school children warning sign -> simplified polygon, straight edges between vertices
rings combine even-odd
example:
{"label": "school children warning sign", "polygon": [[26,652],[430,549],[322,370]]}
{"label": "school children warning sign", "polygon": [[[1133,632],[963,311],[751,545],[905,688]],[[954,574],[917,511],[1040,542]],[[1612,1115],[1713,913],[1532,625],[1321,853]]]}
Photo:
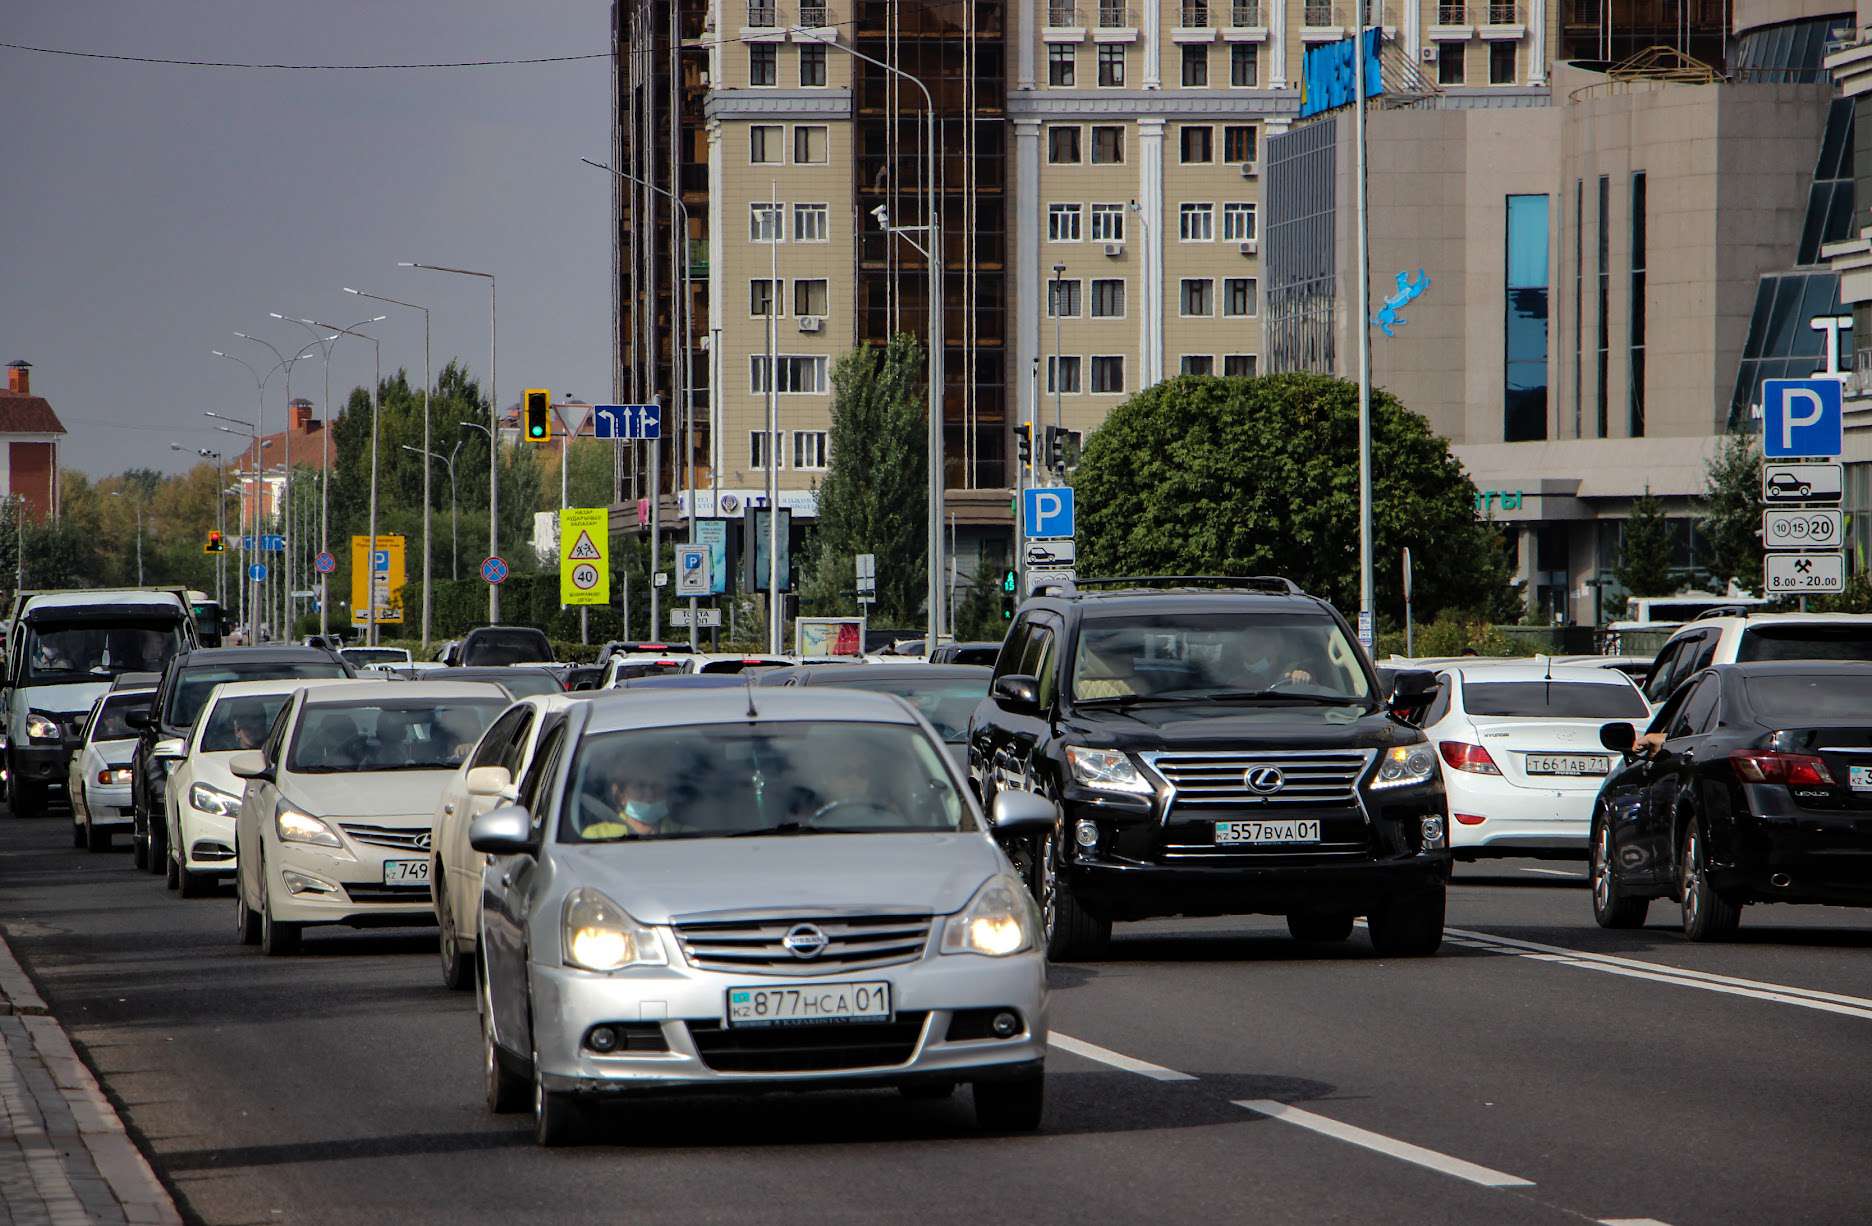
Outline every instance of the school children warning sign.
{"label": "school children warning sign", "polygon": [[561,552],[561,602],[563,606],[607,605],[609,601],[608,530],[608,513],[605,507],[592,508],[568,508],[560,510],[559,537]]}

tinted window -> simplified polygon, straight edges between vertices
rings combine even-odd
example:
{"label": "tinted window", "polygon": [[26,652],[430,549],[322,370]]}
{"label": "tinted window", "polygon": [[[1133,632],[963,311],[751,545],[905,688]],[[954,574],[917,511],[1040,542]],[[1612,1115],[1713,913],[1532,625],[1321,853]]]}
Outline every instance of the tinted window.
{"label": "tinted window", "polygon": [[1814,726],[1828,724],[1863,725],[1869,721],[1864,677],[1814,673],[1810,674],[1748,677],[1744,682],[1748,704],[1765,724],[1784,726]]}
{"label": "tinted window", "polygon": [[174,681],[161,721],[168,727],[191,727],[217,685],[230,682],[302,678],[341,678],[347,675],[344,666],[335,661],[220,663],[184,669]]}
{"label": "tinted window", "polygon": [[1698,735],[1708,731],[1713,722],[1719,693],[1719,682],[1712,675],[1699,681],[1681,706],[1678,718],[1668,731],[1671,737]]}
{"label": "tinted window", "polygon": [[969,718],[987,691],[987,680],[942,678],[934,679],[896,679],[873,681],[858,677],[843,677],[815,683],[892,694],[905,698],[932,725],[938,736],[947,742],[959,743],[964,741]]}
{"label": "tinted window", "polygon": [[1679,671],[1679,663],[1685,653],[1694,649],[1694,640],[1678,640],[1667,644],[1660,652],[1654,663],[1653,670],[1644,691],[1652,703],[1661,702],[1668,698],[1674,685],[1676,675]]}
{"label": "tinted window", "polygon": [[91,740],[96,741],[133,739],[139,734],[126,723],[126,716],[132,711],[149,709],[152,697],[146,694],[130,698],[113,698],[105,700],[91,734]]}
{"label": "tinted window", "polygon": [[501,764],[514,737],[530,714],[529,708],[514,707],[500,717],[482,738],[472,764],[477,767]]}
{"label": "tinted window", "polygon": [[738,674],[745,671],[790,667],[789,662],[781,660],[751,659],[708,660],[699,666],[698,672],[704,674]]}
{"label": "tinted window", "polygon": [[1317,614],[1229,612],[1096,617],[1083,622],[1071,668],[1073,700],[1199,697],[1206,695],[1290,695],[1297,699],[1340,699],[1361,704],[1370,701],[1370,684],[1354,648],[1333,618]]}
{"label": "tinted window", "polygon": [[1649,712],[1641,694],[1628,685],[1561,681],[1550,682],[1528,681],[1524,682],[1470,682],[1464,686],[1464,706],[1470,715],[1543,718],[1625,719],[1643,718]]}
{"label": "tinted window", "polygon": [[648,676],[676,674],[686,672],[687,664],[674,660],[619,664],[616,668],[614,680],[619,681]]}
{"label": "tinted window", "polygon": [[379,663],[398,664],[407,664],[409,660],[409,653],[400,649],[363,647],[344,648],[341,654],[352,663],[360,666]]}
{"label": "tinted window", "polygon": [[289,755],[288,770],[299,773],[452,769],[460,765],[487,727],[506,705],[497,700],[461,699],[416,699],[366,704],[309,704],[301,715]]}
{"label": "tinted window", "polygon": [[527,628],[474,631],[463,643],[460,662],[465,665],[505,665],[553,660],[552,652],[546,636],[540,631]]}
{"label": "tinted window", "polygon": [[205,752],[227,752],[261,747],[271,726],[290,697],[288,693],[233,697],[217,702],[210,712],[198,748]]}
{"label": "tinted window", "polygon": [[1807,660],[1835,660],[1872,661],[1872,622],[1862,623],[1809,624],[1794,623],[1751,627],[1743,634],[1737,655],[1738,661]]}
{"label": "tinted window", "polygon": [[547,673],[525,670],[517,670],[511,675],[491,679],[515,698],[521,698],[563,692],[558,680]]}

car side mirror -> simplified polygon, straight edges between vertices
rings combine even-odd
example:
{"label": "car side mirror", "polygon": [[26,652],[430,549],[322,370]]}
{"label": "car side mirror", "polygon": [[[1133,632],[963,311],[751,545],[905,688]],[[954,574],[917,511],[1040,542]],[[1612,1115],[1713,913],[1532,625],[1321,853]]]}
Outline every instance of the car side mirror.
{"label": "car side mirror", "polygon": [[1392,693],[1389,702],[1392,709],[1413,709],[1426,705],[1441,687],[1434,673],[1428,670],[1399,670],[1394,676]]}
{"label": "car side mirror", "polygon": [[133,709],[125,713],[124,718],[126,725],[139,731],[150,727],[153,722],[152,715],[149,711]]}
{"label": "car side mirror", "polygon": [[239,778],[246,779],[271,779],[271,770],[265,754],[262,750],[247,750],[233,755],[228,761],[229,772]]}
{"label": "car side mirror", "polygon": [[496,855],[526,854],[534,850],[530,815],[524,807],[509,802],[492,809],[474,819],[469,828],[469,843],[475,851]]}
{"label": "car side mirror", "polygon": [[1037,712],[1039,708],[1036,677],[1024,674],[1008,674],[994,680],[990,693],[997,704],[1016,712]]}
{"label": "car side mirror", "polygon": [[997,793],[991,808],[991,823],[996,835],[1015,835],[1037,833],[1052,829],[1058,822],[1058,811],[1052,802],[1034,793],[1019,791],[1002,791]]}
{"label": "car side mirror", "polygon": [[465,785],[468,795],[479,798],[494,798],[510,802],[517,798],[509,768],[497,765],[472,767],[466,774]]}
{"label": "car side mirror", "polygon": [[1599,738],[1603,747],[1628,757],[1633,753],[1637,740],[1637,731],[1633,723],[1622,721],[1605,723],[1599,730]]}

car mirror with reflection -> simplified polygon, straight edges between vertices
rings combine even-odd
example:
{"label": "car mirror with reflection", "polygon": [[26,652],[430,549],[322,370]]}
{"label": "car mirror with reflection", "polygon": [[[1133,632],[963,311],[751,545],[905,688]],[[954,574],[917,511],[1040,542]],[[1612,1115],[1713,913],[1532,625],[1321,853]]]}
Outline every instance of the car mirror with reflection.
{"label": "car mirror with reflection", "polygon": [[530,816],[524,807],[511,803],[496,807],[474,819],[469,828],[469,841],[474,850],[495,855],[528,854],[535,849]]}
{"label": "car mirror with reflection", "polygon": [[1624,721],[1616,721],[1603,724],[1599,731],[1599,739],[1603,747],[1628,757],[1634,753],[1638,738],[1637,731],[1632,723]]}
{"label": "car mirror with reflection", "polygon": [[270,777],[270,769],[265,753],[259,750],[248,750],[233,755],[228,761],[228,770],[237,777],[244,779],[266,779]]}
{"label": "car mirror with reflection", "polygon": [[991,822],[997,835],[1038,833],[1053,828],[1058,822],[1058,811],[1052,802],[1033,793],[1017,791],[1001,791],[996,795],[991,808]]}

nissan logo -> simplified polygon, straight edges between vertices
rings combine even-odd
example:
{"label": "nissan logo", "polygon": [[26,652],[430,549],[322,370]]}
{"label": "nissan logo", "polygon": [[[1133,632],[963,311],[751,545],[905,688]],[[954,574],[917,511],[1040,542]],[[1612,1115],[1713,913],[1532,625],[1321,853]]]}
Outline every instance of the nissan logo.
{"label": "nissan logo", "polygon": [[795,926],[786,933],[781,942],[783,946],[796,957],[805,960],[817,957],[828,945],[829,939],[824,932],[811,923],[803,923]]}
{"label": "nissan logo", "polygon": [[1284,774],[1279,767],[1268,765],[1250,766],[1244,773],[1244,782],[1247,788],[1258,795],[1266,796],[1278,793],[1284,786]]}

